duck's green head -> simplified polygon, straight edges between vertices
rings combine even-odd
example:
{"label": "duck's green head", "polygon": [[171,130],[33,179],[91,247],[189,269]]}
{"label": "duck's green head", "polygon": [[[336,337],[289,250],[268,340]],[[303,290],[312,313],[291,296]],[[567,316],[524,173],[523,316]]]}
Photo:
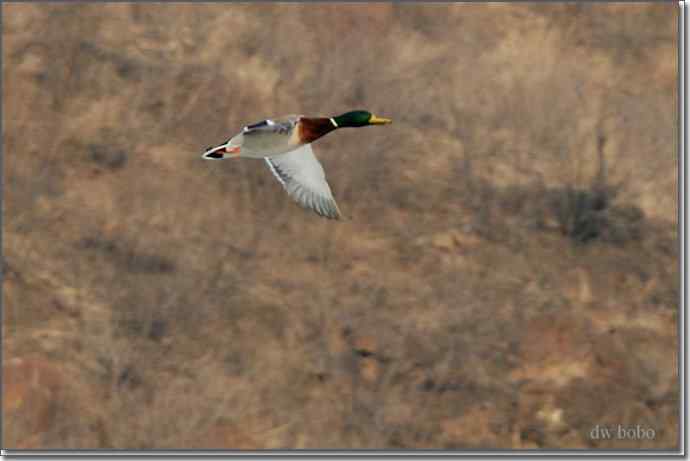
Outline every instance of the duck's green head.
{"label": "duck's green head", "polygon": [[378,117],[367,111],[361,110],[348,112],[333,118],[333,119],[339,128],[344,127],[361,127],[371,125],[380,125],[392,123],[390,119]]}

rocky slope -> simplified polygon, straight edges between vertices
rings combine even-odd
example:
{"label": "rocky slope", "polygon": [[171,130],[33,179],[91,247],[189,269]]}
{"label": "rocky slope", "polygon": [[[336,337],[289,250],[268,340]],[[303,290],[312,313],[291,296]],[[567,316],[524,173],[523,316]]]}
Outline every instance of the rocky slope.
{"label": "rocky slope", "polygon": [[[674,448],[678,437],[678,272],[676,119],[676,6],[671,4],[461,5],[160,4],[67,5],[3,4],[3,194],[3,433],[5,447],[30,448]],[[347,222],[326,222],[294,205],[260,162],[201,162],[199,151],[264,116],[292,113],[333,114],[362,107],[396,120],[389,128],[337,132],[318,142],[318,152]],[[653,439],[592,438],[593,428],[618,425],[653,429]]]}

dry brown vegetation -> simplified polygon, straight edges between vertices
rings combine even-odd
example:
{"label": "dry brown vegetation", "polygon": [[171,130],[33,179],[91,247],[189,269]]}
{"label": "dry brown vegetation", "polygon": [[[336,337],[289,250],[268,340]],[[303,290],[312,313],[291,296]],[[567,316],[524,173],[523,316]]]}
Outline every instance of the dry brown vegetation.
{"label": "dry brown vegetation", "polygon": [[[4,448],[49,448],[678,448],[677,320],[679,293],[677,222],[676,91],[676,6],[671,4],[318,4],[87,4],[3,4],[4,281],[3,286]],[[199,152],[262,117],[292,113],[331,115],[360,107],[394,119],[392,126],[335,132],[316,144],[346,222],[325,221],[293,204],[260,161],[205,162]],[[654,428],[655,440],[593,440],[588,435],[596,424]]]}

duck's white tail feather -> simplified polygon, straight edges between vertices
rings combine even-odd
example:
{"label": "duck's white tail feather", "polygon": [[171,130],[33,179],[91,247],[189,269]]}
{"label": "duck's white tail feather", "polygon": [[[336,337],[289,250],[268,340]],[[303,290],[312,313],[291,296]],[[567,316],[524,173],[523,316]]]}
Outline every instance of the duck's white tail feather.
{"label": "duck's white tail feather", "polygon": [[202,154],[202,158],[209,160],[220,160],[230,158],[235,158],[239,156],[239,146],[231,145],[230,143],[226,143],[215,147],[210,147]]}

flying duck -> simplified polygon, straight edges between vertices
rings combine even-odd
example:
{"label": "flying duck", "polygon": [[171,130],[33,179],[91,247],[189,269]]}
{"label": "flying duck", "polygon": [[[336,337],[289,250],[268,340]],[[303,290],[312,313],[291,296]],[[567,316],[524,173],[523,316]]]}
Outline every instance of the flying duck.
{"label": "flying duck", "polygon": [[273,174],[287,192],[290,197],[303,207],[312,210],[321,216],[331,219],[341,219],[342,215],[326,180],[324,170],[312,151],[311,143],[337,129],[349,127],[353,128],[391,123],[390,119],[378,117],[367,111],[358,110],[331,117],[307,117],[300,115],[290,115],[282,117],[266,119],[244,127],[239,133],[223,144],[209,148],[202,154],[202,158],[212,160],[247,157],[264,160]]}

